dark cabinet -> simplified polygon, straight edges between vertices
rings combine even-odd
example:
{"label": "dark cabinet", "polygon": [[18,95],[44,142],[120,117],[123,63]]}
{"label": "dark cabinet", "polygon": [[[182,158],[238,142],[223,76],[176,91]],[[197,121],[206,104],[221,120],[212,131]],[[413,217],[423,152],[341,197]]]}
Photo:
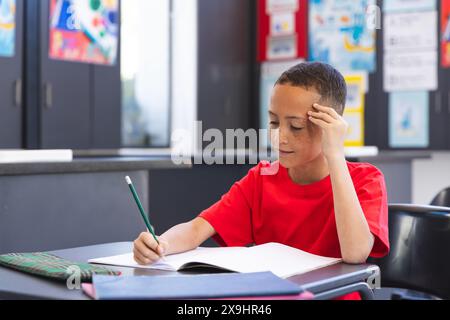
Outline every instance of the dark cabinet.
{"label": "dark cabinet", "polygon": [[93,105],[91,117],[92,127],[92,137],[91,144],[92,148],[119,148],[121,145],[121,136],[122,102],[120,72],[120,67],[93,66],[91,71],[92,75],[92,86],[97,89],[92,92],[92,105]]}
{"label": "dark cabinet", "polygon": [[40,111],[40,126],[41,130],[40,134],[41,144],[41,148],[89,148],[91,143],[91,106],[90,91],[92,87],[90,73],[90,65],[86,64],[54,60],[49,58],[49,1],[40,1],[41,8],[40,53],[40,97],[39,101]]}
{"label": "dark cabinet", "polygon": [[441,115],[440,119],[441,123],[441,127],[445,127],[446,131],[440,134],[444,136],[442,139],[442,143],[445,144],[445,149],[450,151],[450,68],[446,68],[441,70],[441,79],[440,79],[442,102],[441,111],[440,109]]}
{"label": "dark cabinet", "polygon": [[448,90],[445,86],[446,80],[442,75],[443,72],[441,70],[439,77],[439,89],[430,93],[430,108],[429,112],[430,116],[430,122],[429,133],[430,145],[429,150],[442,150],[449,149],[448,140],[448,136],[449,132],[448,127],[449,116],[447,106],[447,100]]}
{"label": "dark cabinet", "polygon": [[[121,90],[120,67],[120,55],[114,66],[102,66],[91,64],[51,59],[49,55],[50,27],[50,0],[41,0],[38,5],[39,15],[38,19],[39,57],[37,65],[38,81],[38,113],[40,114],[38,126],[39,140],[38,144],[42,148],[61,148],[84,149],[118,148],[121,143]],[[28,10],[34,10],[31,6]]]}
{"label": "dark cabinet", "polygon": [[257,114],[258,110],[254,99],[255,95],[255,87],[259,82],[256,76],[256,51],[255,47],[256,31],[256,2],[252,0],[248,1],[236,0],[199,0],[198,5],[198,120],[203,122],[203,129],[216,128],[224,132],[226,129],[241,128],[245,130],[257,124]]}
{"label": "dark cabinet", "polygon": [[17,0],[16,5],[14,53],[12,57],[0,57],[0,148],[22,148],[22,125],[23,103],[23,82],[22,75],[23,43],[23,0]]}

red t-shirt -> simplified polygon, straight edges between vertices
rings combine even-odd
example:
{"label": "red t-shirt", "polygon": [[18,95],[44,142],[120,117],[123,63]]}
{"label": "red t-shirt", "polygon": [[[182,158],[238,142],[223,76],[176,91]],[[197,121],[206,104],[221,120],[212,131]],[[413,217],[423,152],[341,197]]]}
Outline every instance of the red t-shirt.
{"label": "red t-shirt", "polygon": [[[318,182],[308,185],[299,185],[294,183],[288,175],[288,170],[280,165],[277,175],[261,175],[261,168],[267,167],[267,163],[263,162],[250,170],[247,176],[233,185],[229,191],[216,203],[208,209],[202,212],[199,216],[209,222],[218,234],[212,238],[222,246],[245,246],[249,244],[259,245],[272,242],[278,242],[313,254],[330,257],[341,258],[341,254],[335,218],[332,188],[330,176]],[[373,249],[370,256],[376,258],[384,257],[389,252],[387,195],[383,174],[374,166],[364,163],[348,163],[349,171],[362,208],[371,231],[375,238]],[[343,299],[360,299],[359,293],[344,296]]]}

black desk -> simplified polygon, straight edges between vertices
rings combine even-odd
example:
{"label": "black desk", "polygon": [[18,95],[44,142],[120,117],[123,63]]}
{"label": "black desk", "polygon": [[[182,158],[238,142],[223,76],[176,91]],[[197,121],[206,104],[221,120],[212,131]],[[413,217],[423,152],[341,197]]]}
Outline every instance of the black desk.
{"label": "black desk", "polygon": [[[332,299],[352,292],[359,291],[364,299],[373,299],[373,293],[367,281],[373,281],[379,284],[379,268],[374,265],[354,265],[338,264],[329,267],[289,278],[292,281],[301,285],[307,290],[315,294],[317,299]],[[80,290],[68,290],[65,284],[51,281],[0,267],[0,299],[35,299],[84,300],[88,299]],[[89,259],[126,253],[132,250],[132,242],[123,242],[56,251],[51,253],[67,259],[78,262],[87,262]],[[142,269],[110,267],[117,270],[122,271],[123,275],[176,275],[176,272]]]}

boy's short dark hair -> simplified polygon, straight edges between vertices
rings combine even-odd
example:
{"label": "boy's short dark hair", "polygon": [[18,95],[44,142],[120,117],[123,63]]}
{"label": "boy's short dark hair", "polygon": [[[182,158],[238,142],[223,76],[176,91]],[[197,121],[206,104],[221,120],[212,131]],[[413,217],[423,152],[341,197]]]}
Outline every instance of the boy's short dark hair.
{"label": "boy's short dark hair", "polygon": [[345,107],[347,95],[347,86],[344,78],[341,73],[330,65],[318,62],[305,62],[297,65],[284,72],[277,81],[275,85],[285,85],[285,84],[308,89],[313,88],[322,96],[321,103],[325,103],[332,104],[328,106],[333,108],[341,115],[343,115]]}

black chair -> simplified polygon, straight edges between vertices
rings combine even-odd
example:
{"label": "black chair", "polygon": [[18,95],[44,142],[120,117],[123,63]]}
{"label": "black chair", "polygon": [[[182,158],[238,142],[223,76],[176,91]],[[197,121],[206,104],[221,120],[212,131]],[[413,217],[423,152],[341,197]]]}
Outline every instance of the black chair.
{"label": "black chair", "polygon": [[450,207],[450,187],[443,190],[435,197],[431,203],[432,207],[433,206]]}
{"label": "black chair", "polygon": [[443,299],[450,299],[450,207],[441,207],[393,204],[389,206],[389,234],[391,251],[388,256],[381,259],[370,258],[368,262],[379,265],[381,272],[381,292],[387,288],[398,288],[412,291],[390,289],[390,298],[399,300],[410,299],[418,300],[438,298]]}

